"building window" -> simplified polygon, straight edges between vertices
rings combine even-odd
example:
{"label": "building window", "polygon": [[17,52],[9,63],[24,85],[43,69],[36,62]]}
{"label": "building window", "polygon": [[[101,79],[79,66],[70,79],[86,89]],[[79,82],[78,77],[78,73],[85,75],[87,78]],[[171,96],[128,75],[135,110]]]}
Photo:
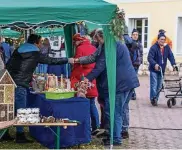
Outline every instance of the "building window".
{"label": "building window", "polygon": [[130,18],[128,24],[130,34],[131,33],[134,27],[135,28],[138,30],[139,34],[139,40],[142,44],[145,49],[149,48],[148,47],[148,19],[146,18]]}
{"label": "building window", "polygon": [[177,28],[177,51],[176,51],[178,55],[182,55],[182,43],[181,45],[182,41],[181,43],[182,39],[182,27],[181,29],[182,25],[182,17],[178,17]]}

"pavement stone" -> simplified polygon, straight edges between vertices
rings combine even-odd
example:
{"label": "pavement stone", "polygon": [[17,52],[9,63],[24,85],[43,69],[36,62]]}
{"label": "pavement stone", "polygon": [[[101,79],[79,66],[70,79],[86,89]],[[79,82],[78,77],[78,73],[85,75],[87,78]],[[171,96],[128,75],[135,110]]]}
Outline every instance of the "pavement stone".
{"label": "pavement stone", "polygon": [[[149,99],[149,77],[145,76],[146,77],[140,77],[140,87],[136,89],[137,96],[137,100],[135,101],[130,101],[130,138],[127,140],[123,140],[128,144],[123,144],[123,145],[127,150],[127,148],[132,149],[182,149],[182,105],[181,104],[182,99],[177,99],[177,105],[171,108],[167,108],[167,100],[164,95],[164,93],[161,93],[159,98],[158,107],[155,107],[151,106]],[[151,129],[151,128],[158,129],[169,128],[174,130],[149,130]],[[142,128],[150,128],[148,129],[140,129]],[[175,130],[176,129],[181,129],[181,130]]]}
{"label": "pavement stone", "polygon": [[[130,138],[126,140],[123,140],[123,145],[119,148],[122,149],[182,149],[182,107],[181,103],[182,99],[177,99],[177,105],[171,108],[167,108],[167,100],[164,96],[164,93],[161,93],[159,98],[158,107],[154,107],[150,104],[149,97],[149,77],[147,76],[141,76],[143,77],[139,77],[140,83],[140,87],[136,89],[137,96],[137,100],[131,100],[130,103],[130,127],[129,131],[130,135]],[[169,128],[173,130],[164,130],[164,128]],[[151,129],[163,129],[161,130],[149,130]],[[143,128],[150,128],[148,129],[141,129]],[[179,130],[174,130],[176,129],[181,129]]]}

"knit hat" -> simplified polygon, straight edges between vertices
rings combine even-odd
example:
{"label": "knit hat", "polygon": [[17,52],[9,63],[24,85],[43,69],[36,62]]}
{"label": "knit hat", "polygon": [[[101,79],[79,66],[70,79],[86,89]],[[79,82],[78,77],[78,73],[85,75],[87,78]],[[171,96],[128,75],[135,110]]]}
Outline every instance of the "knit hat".
{"label": "knit hat", "polygon": [[158,33],[158,39],[162,38],[160,37],[165,37],[166,38],[165,34],[164,33],[160,33],[159,35]]}
{"label": "knit hat", "polygon": [[138,32],[138,30],[137,29],[133,29],[132,34],[135,32],[139,33]]}
{"label": "knit hat", "polygon": [[160,28],[159,33],[163,33],[163,35],[166,31],[163,29],[161,29]]}

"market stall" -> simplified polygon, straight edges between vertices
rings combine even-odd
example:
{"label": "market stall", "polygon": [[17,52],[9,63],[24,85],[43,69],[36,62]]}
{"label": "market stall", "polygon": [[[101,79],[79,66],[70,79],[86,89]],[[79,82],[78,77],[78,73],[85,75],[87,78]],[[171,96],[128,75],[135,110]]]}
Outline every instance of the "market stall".
{"label": "market stall", "polygon": [[[54,101],[46,99],[44,95],[40,94],[35,94],[29,93],[28,96],[28,107],[36,107],[40,108],[40,111],[42,115],[47,116],[51,116],[51,115],[57,118],[68,118],[72,120],[76,120],[80,122],[77,127],[68,127],[65,131],[62,127],[60,130],[60,146],[63,148],[90,142],[91,141],[90,130],[90,105],[88,100],[83,98],[77,98],[63,99]],[[38,141],[39,142],[50,149],[55,148],[55,141],[56,137],[52,131],[51,133],[51,130],[44,127],[32,127],[31,126],[30,131],[33,137],[35,137]],[[56,133],[57,129],[55,127],[51,129]]]}
{"label": "market stall", "polygon": [[[78,23],[81,21],[89,22],[101,25],[104,31],[105,47],[106,57],[106,61],[108,73],[108,79],[109,91],[110,103],[111,125],[111,145],[113,141],[113,132],[114,110],[115,105],[116,71],[116,60],[115,41],[114,37],[111,31],[110,24],[115,22],[111,22],[117,14],[117,6],[101,0],[79,0],[77,1],[73,0],[65,1],[56,0],[52,1],[44,0],[36,1],[38,0],[25,1],[19,0],[13,1],[15,0],[7,0],[2,2],[1,1],[0,10],[1,15],[0,20],[0,25],[3,27],[17,27],[27,31],[33,30],[38,27],[42,27],[54,25],[61,26],[63,27],[65,36],[66,44],[67,56],[69,57],[73,56],[74,53],[72,39],[72,35],[75,33],[74,24]],[[120,35],[122,34],[118,32]]]}

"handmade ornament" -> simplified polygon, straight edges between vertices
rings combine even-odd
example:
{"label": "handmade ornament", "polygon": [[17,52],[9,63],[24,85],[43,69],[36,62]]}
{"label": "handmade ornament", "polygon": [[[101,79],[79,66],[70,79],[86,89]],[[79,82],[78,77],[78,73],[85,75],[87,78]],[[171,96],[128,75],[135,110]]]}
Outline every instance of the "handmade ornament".
{"label": "handmade ornament", "polygon": [[17,123],[24,124],[32,124],[39,123],[40,121],[39,108],[28,108],[26,109],[18,109],[17,112]]}
{"label": "handmade ornament", "polygon": [[89,86],[87,85],[89,84],[83,81],[79,82],[76,84],[77,93],[77,97],[86,97],[87,91]]}
{"label": "handmade ornament", "polygon": [[47,117],[43,116],[41,119],[41,123],[52,123],[56,122],[56,119],[52,116]]}

